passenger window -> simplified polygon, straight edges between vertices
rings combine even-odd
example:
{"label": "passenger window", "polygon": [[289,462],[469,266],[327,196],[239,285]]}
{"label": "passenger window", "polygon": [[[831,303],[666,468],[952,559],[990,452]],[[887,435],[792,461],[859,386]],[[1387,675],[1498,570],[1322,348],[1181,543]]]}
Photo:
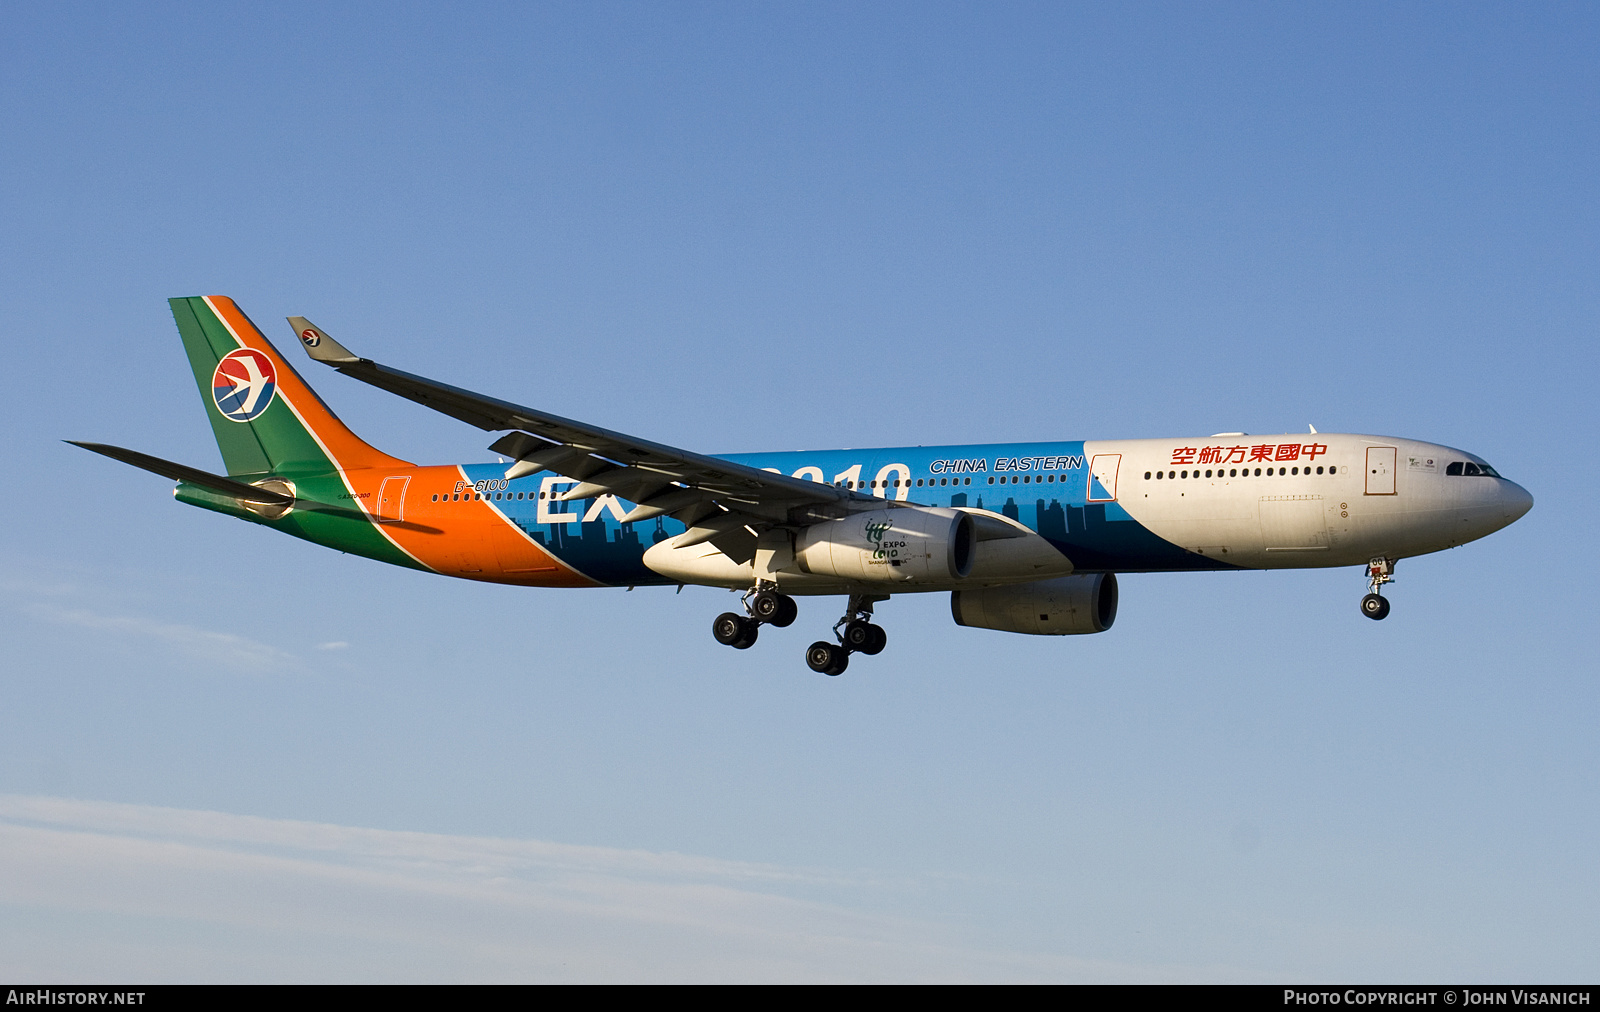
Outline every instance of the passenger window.
{"label": "passenger window", "polygon": [[1145,472],[1144,475],[1145,480],[1150,480],[1152,476],[1152,472]]}
{"label": "passenger window", "polygon": [[1330,466],[1328,469],[1328,473],[1331,475],[1336,473],[1336,467]]}

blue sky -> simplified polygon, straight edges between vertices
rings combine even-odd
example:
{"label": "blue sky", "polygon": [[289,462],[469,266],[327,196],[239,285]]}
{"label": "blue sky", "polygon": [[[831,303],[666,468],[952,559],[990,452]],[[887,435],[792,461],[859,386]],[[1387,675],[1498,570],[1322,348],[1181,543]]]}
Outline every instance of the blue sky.
{"label": "blue sky", "polygon": [[[510,5],[95,5],[15,9],[0,47],[0,288],[7,367],[0,375],[9,494],[0,498],[0,849],[0,971],[26,979],[230,980],[1576,980],[1600,969],[1600,791],[1591,462],[1600,260],[1600,18],[1589,5]],[[1536,496],[1532,514],[1484,542],[1401,563],[1387,622],[1362,619],[1358,571],[1126,576],[1118,624],[1102,637],[1039,639],[955,628],[944,596],[897,598],[880,609],[890,649],[833,680],[806,671],[800,651],[836,615],[835,601],[805,603],[798,624],[737,655],[710,639],[722,591],[552,592],[478,586],[379,567],[173,503],[163,481],[60,444],[62,438],[111,441],[207,468],[219,463],[164,299],[226,293],[281,342],[291,313],[398,367],[703,452],[1299,430],[1374,432],[1432,440],[1478,452]],[[327,372],[308,374],[337,411],[379,447],[423,463],[488,459],[484,433]]]}

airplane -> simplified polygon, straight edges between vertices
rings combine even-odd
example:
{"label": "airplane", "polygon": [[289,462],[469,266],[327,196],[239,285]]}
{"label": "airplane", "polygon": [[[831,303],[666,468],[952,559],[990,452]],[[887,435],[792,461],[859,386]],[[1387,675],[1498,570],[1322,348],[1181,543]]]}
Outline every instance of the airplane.
{"label": "airplane", "polygon": [[225,464],[224,476],[100,442],[73,444],[177,481],[175,499],[369,559],[457,578],[528,587],[716,586],[743,592],[741,609],[714,618],[714,639],[739,650],[753,646],[763,625],[785,628],[798,618],[797,596],[843,595],[847,603],[832,635],[806,648],[806,663],[819,674],[840,675],[854,654],[876,655],[887,645],[873,608],[898,593],[949,592],[953,621],[962,626],[1038,635],[1094,634],[1112,628],[1118,605],[1117,574],[1363,566],[1368,586],[1360,611],[1379,621],[1391,611],[1383,591],[1400,559],[1460,546],[1507,526],[1532,508],[1532,496],[1476,455],[1434,443],[1381,436],[1321,433],[1251,436],[1239,431],[1173,439],[1085,440],[703,455],[468,391],[361,358],[301,316],[286,318],[311,360],[485,430],[506,433],[490,445],[498,463],[420,466],[375,449],[346,427],[230,298],[215,296],[168,300]]}

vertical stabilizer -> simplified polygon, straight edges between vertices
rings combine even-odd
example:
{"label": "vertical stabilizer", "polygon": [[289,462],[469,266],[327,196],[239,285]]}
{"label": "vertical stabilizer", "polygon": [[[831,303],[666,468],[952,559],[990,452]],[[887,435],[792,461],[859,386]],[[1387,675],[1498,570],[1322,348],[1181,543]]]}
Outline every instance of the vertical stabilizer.
{"label": "vertical stabilizer", "polygon": [[229,475],[314,473],[375,467],[410,467],[406,462],[382,453],[356,436],[328,408],[229,297],[213,296],[173,298],[169,302]]}

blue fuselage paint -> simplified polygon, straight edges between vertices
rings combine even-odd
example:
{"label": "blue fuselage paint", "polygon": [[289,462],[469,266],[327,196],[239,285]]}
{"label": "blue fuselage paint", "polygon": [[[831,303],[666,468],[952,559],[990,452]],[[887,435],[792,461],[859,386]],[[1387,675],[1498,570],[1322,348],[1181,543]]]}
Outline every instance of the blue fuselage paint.
{"label": "blue fuselage paint", "polygon": [[[1083,441],[724,454],[722,459],[828,484],[849,484],[869,495],[918,505],[985,509],[1016,520],[1041,535],[1062,552],[1079,572],[1193,571],[1238,568],[1185,550],[1148,531],[1117,502],[1093,502]],[[634,504],[611,497],[556,503],[550,499],[574,483],[550,472],[504,481],[505,464],[476,464],[461,468],[494,507],[562,561],[598,582],[618,586],[657,585],[671,582],[643,566],[642,554],[655,543],[683,532],[685,526],[669,517],[628,524],[619,521]]]}

